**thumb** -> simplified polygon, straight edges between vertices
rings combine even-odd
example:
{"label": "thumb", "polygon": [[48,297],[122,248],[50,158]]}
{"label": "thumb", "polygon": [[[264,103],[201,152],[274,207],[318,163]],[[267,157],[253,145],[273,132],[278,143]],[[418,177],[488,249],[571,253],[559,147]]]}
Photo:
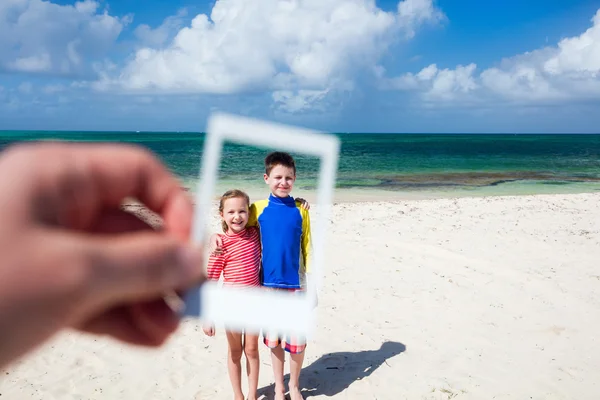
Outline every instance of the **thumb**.
{"label": "thumb", "polygon": [[87,251],[91,268],[91,291],[96,295],[102,297],[104,301],[136,301],[163,296],[166,292],[184,289],[202,283],[205,278],[203,272],[203,255],[200,249],[184,244],[165,234],[149,231],[98,238],[89,239]]}

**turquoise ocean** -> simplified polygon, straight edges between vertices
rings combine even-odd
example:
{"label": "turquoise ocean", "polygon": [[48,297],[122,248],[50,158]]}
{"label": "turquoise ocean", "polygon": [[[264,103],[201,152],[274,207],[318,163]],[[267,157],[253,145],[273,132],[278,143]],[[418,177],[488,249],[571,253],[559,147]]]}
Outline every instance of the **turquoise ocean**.
{"label": "turquoise ocean", "polygon": [[[342,142],[336,186],[336,196],[360,199],[391,199],[489,195],[600,192],[600,135],[516,134],[353,134],[337,134]],[[41,131],[1,131],[0,136],[0,150],[13,143],[25,141],[52,140],[135,143],[154,152],[183,183],[193,192],[198,178],[205,137],[203,133],[144,132],[63,132]],[[266,189],[262,180],[264,156],[272,149],[226,144],[222,155],[218,190],[235,187],[255,192]],[[319,159],[294,152],[298,168],[297,193],[301,195],[312,192],[318,182]]]}

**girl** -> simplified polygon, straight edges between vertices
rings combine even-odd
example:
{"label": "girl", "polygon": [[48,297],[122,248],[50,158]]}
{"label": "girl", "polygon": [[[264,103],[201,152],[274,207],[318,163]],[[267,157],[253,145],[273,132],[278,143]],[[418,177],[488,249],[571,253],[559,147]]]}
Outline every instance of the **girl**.
{"label": "girl", "polygon": [[[239,190],[230,190],[222,195],[219,205],[219,212],[222,222],[223,235],[219,235],[222,241],[221,252],[217,254],[210,254],[207,270],[208,280],[218,280],[223,273],[223,285],[242,287],[253,286],[260,286],[259,273],[261,254],[260,236],[257,227],[245,227],[248,222],[250,202],[247,194]],[[243,400],[244,396],[241,387],[241,362],[242,352],[246,357],[246,365],[249,387],[249,400],[256,399],[259,371],[258,335],[232,331],[225,329],[228,343],[228,372],[234,392],[234,398]],[[206,325],[202,328],[207,336],[214,336],[215,332],[214,325]]]}

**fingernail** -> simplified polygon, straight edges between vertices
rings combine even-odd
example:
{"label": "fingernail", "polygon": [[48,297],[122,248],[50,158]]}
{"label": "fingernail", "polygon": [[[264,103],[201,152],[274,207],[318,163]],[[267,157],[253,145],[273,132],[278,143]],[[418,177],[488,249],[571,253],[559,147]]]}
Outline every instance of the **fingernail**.
{"label": "fingernail", "polygon": [[202,263],[203,261],[203,255],[200,249],[190,246],[184,246],[179,249],[178,254],[178,258],[179,264],[182,268],[184,272],[184,276],[181,278],[186,282],[180,282],[186,284],[191,280],[195,280],[199,279],[202,275],[203,267]]}

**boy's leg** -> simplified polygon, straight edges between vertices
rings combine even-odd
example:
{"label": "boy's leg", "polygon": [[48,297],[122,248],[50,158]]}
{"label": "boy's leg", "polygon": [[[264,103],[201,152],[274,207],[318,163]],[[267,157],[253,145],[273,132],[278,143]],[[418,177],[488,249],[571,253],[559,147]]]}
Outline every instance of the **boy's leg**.
{"label": "boy's leg", "polygon": [[244,397],[241,386],[241,358],[243,350],[242,343],[242,333],[236,332],[226,331],[226,334],[228,342],[228,363],[227,361],[229,375],[234,394],[234,398],[237,400],[244,400]]}
{"label": "boy's leg", "polygon": [[290,354],[291,361],[290,364],[290,377],[289,386],[290,396],[291,400],[301,400],[302,397],[299,385],[299,379],[304,359],[304,352],[300,353]]}
{"label": "boy's leg", "polygon": [[257,395],[258,382],[259,376],[259,364],[260,366],[258,347],[258,336],[246,333],[244,336],[244,351],[246,358],[248,381],[249,387],[248,400],[255,400]]}
{"label": "boy's leg", "polygon": [[285,398],[284,370],[285,352],[280,345],[276,347],[271,349],[271,357],[274,376],[275,384],[275,400],[284,400]]}
{"label": "boy's leg", "polygon": [[281,346],[281,341],[277,333],[264,333],[264,344],[271,349],[271,359],[275,383],[275,400],[281,400],[285,399],[284,369],[285,353],[284,349]]}
{"label": "boy's leg", "polygon": [[302,398],[299,382],[299,378],[302,370],[306,346],[306,339],[302,337],[288,337],[286,340],[286,349],[290,354],[290,375],[289,388],[291,400],[301,400]]}

